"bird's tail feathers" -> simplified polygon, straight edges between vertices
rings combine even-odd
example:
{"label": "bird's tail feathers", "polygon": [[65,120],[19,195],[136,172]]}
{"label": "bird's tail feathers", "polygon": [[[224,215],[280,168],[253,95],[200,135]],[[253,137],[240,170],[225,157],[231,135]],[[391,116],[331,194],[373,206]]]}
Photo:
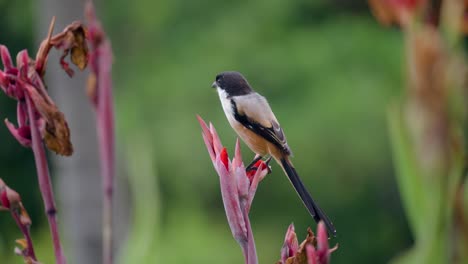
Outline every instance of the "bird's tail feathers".
{"label": "bird's tail feathers", "polygon": [[294,167],[287,156],[285,158],[284,156],[280,158],[280,163],[282,167],[289,179],[305,206],[316,222],[323,221],[328,230],[329,234],[335,237],[336,235],[336,230],[333,224],[326,215],[319,207],[313,199],[307,190],[299,176]]}

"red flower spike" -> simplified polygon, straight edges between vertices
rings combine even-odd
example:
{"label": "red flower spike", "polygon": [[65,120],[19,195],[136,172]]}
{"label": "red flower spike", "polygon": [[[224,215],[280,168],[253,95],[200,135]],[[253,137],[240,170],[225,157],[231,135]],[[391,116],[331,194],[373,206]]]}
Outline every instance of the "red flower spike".
{"label": "red flower spike", "polygon": [[[297,264],[301,263],[314,264],[330,264],[330,254],[336,250],[338,245],[331,249],[328,246],[328,238],[326,228],[323,222],[319,222],[317,229],[317,238],[309,227],[306,233],[308,233],[306,239],[299,245],[297,245],[297,239],[292,224],[290,226],[287,231],[284,244],[281,250],[281,258],[277,264]],[[317,244],[317,248],[313,246]]]}
{"label": "red flower spike", "polygon": [[[257,264],[258,262],[253,235],[248,214],[259,182],[264,178],[268,171],[263,169],[252,170],[252,172],[246,172],[242,160],[239,140],[237,140],[234,158],[230,162],[226,148],[223,146],[213,125],[210,122],[209,127],[198,115],[197,118],[202,128],[202,135],[215,169],[219,176],[221,192],[224,206],[229,225],[233,236],[241,247],[247,264]],[[260,163],[258,163],[261,168],[267,168]],[[246,173],[253,173],[250,177]]]}

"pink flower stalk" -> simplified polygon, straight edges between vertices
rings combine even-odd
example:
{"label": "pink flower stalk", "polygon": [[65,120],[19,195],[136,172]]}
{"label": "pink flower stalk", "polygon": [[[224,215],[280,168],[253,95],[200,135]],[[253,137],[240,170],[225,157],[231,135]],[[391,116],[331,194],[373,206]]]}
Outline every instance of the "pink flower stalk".
{"label": "pink flower stalk", "polygon": [[63,115],[57,108],[48,95],[41,77],[36,70],[34,61],[30,58],[26,50],[20,52],[17,57],[17,66],[14,68],[9,52],[5,46],[0,46],[0,54],[5,68],[4,71],[0,71],[1,81],[1,88],[10,97],[18,101],[17,110],[18,129],[6,119],[5,122],[12,135],[17,139],[20,144],[26,147],[32,147],[35,159],[39,185],[50,227],[57,263],[62,264],[66,262],[61,246],[56,218],[56,208],[44,146],[44,142],[52,150],[64,155],[69,155],[73,152],[69,137],[69,130]]}
{"label": "pink flower stalk", "polygon": [[23,257],[25,263],[32,264],[38,263],[34,250],[32,239],[30,233],[31,220],[22,203],[20,195],[18,193],[11,189],[0,179],[0,210],[7,210],[11,212],[12,217],[16,223],[25,238],[19,239],[15,242],[22,248],[15,248],[15,252],[19,255]]}
{"label": "pink flower stalk", "polygon": [[255,164],[256,168],[255,172],[250,171],[246,172],[241,156],[239,140],[237,138],[234,157],[230,162],[226,149],[222,144],[216,131],[212,124],[208,126],[201,117],[196,116],[202,128],[202,135],[215,169],[220,178],[221,193],[228,222],[232,232],[233,236],[240,245],[244,255],[245,263],[250,264],[257,264],[258,262],[254,239],[249,218],[249,213],[254,196],[259,183],[269,172],[269,168],[267,164],[260,160]]}
{"label": "pink flower stalk", "polygon": [[317,237],[315,237],[309,227],[308,234],[305,240],[299,246],[296,234],[294,230],[294,226],[292,223],[288,228],[283,246],[281,250],[281,258],[278,264],[326,264],[330,263],[330,256],[339,246],[330,249],[328,243],[328,234],[325,225],[322,221],[318,223],[317,232]]}
{"label": "pink flower stalk", "polygon": [[103,188],[103,264],[109,264],[113,263],[113,255],[112,250],[113,246],[112,217],[115,165],[115,153],[114,149],[115,142],[114,119],[111,72],[112,62],[112,52],[110,43],[105,34],[100,23],[96,18],[94,7],[91,1],[87,1],[85,14],[89,24],[88,27],[87,38],[91,44],[91,49],[89,52],[89,58],[91,69],[91,73],[89,79],[87,92],[96,112],[96,122],[99,145],[101,165],[101,172]]}

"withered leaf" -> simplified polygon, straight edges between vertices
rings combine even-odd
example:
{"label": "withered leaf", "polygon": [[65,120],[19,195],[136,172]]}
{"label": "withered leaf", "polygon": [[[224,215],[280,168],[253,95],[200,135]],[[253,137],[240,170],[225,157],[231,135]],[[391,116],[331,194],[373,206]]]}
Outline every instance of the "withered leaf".
{"label": "withered leaf", "polygon": [[55,107],[56,111],[49,114],[49,118],[46,121],[46,125],[44,133],[44,140],[48,148],[53,151],[59,154],[66,156],[70,156],[73,152],[73,148],[72,144],[70,140],[70,131],[67,123],[62,112],[61,112]]}
{"label": "withered leaf", "polygon": [[30,97],[34,105],[41,116],[45,120],[46,124],[42,134],[47,147],[58,154],[66,156],[70,156],[73,152],[73,148],[72,144],[70,140],[70,131],[68,125],[62,112],[60,112],[54,103],[38,93],[36,89],[32,87],[28,87],[27,90]]}
{"label": "withered leaf", "polygon": [[78,27],[77,29],[73,31],[74,39],[74,44],[71,50],[71,60],[80,70],[84,70],[86,68],[88,61],[88,49],[85,37],[85,32],[83,27]]}
{"label": "withered leaf", "polygon": [[62,32],[52,37],[49,43],[57,49],[62,50],[63,54],[60,60],[60,63],[62,67],[67,73],[69,76],[73,76],[73,71],[69,68],[67,63],[64,60],[69,53],[71,62],[77,66],[80,70],[84,70],[88,63],[88,48],[85,35],[86,35],[85,29],[81,22],[75,21],[64,29]]}
{"label": "withered leaf", "polygon": [[27,239],[21,238],[23,239],[16,239],[15,242],[20,246],[22,250],[28,249],[28,244],[26,240]]}
{"label": "withered leaf", "polygon": [[39,264],[41,263],[37,261],[32,258],[28,253],[29,249],[28,244],[26,239],[17,239],[15,242],[20,246],[15,248],[15,253],[20,256],[22,256],[25,264]]}
{"label": "withered leaf", "polygon": [[29,215],[24,207],[22,203],[19,204],[19,209],[20,219],[21,223],[26,226],[30,226],[32,223],[31,219]]}

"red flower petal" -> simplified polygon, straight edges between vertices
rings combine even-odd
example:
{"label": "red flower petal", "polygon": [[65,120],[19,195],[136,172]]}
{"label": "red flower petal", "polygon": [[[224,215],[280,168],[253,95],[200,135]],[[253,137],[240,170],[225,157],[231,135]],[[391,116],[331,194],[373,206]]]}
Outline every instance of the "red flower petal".
{"label": "red flower petal", "polygon": [[225,166],[226,170],[229,171],[229,161],[228,154],[226,148],[223,148],[220,154],[220,158],[222,162]]}
{"label": "red flower petal", "polygon": [[0,199],[2,206],[9,209],[10,207],[10,203],[7,196],[7,192],[6,187],[0,194]]}

